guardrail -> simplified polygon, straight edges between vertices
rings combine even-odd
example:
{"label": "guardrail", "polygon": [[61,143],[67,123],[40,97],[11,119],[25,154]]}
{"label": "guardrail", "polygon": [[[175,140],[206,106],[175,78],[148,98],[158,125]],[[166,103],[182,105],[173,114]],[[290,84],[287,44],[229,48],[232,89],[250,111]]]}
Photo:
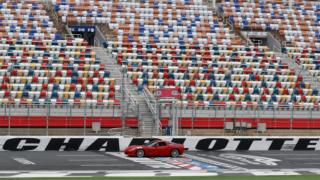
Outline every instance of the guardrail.
{"label": "guardrail", "polygon": [[[53,129],[59,129],[58,132],[62,129],[69,130],[79,135],[86,135],[87,127],[91,127],[92,122],[100,122],[102,127],[116,127],[120,126],[121,108],[119,104],[101,105],[91,105],[81,104],[77,105],[63,104],[56,105],[50,104],[38,105],[40,104],[27,104],[23,105],[11,104],[2,104],[0,107],[0,135],[15,135],[20,134],[29,135],[33,134],[46,135]],[[131,124],[137,123],[129,120]],[[33,131],[29,131],[32,127]],[[24,131],[28,128],[28,132]],[[70,132],[63,132],[67,134]]]}

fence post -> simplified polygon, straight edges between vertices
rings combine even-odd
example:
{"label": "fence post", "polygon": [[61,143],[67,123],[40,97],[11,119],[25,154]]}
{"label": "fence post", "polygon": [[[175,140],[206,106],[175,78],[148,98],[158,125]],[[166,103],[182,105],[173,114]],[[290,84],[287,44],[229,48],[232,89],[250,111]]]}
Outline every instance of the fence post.
{"label": "fence post", "polygon": [[[68,107],[69,105],[69,121],[68,123],[69,125],[71,120],[72,122],[72,109],[73,105],[69,104]],[[67,132],[70,132],[68,130],[67,128]],[[65,127],[68,128],[68,126]]]}
{"label": "fence post", "polygon": [[84,129],[83,135],[86,136],[86,127],[87,113],[87,104],[85,104],[85,109],[84,113],[85,113],[84,120],[84,124],[83,131]]}
{"label": "fence post", "polygon": [[196,111],[195,113],[196,110],[194,106],[194,105],[193,103],[192,110],[192,120],[191,118],[192,122],[192,131],[194,128],[194,122]]}
{"label": "fence post", "polygon": [[257,117],[257,128],[256,126],[257,132],[257,136],[259,134],[258,127],[259,122],[260,124],[260,112],[263,110],[262,107],[257,106],[259,107],[255,108],[256,113]]}
{"label": "fence post", "polygon": [[292,107],[291,110],[290,124],[290,130],[292,130],[293,119],[293,115],[294,107]]}
{"label": "fence post", "polygon": [[182,115],[184,110],[183,106],[182,102],[180,108],[180,113],[177,123],[177,131],[176,135],[179,135],[180,131],[179,133],[180,129],[181,128],[181,132],[182,132],[182,128],[180,127],[182,127],[182,122],[183,116]]}
{"label": "fence post", "polygon": [[[226,131],[225,127],[226,123],[226,107],[223,107],[224,111],[224,123],[223,130],[224,128],[223,133],[223,135],[225,135],[225,131]],[[215,106],[214,106],[215,108],[217,107]],[[220,109],[220,108],[219,107],[219,109]],[[215,111],[216,111],[216,110],[215,109]]]}
{"label": "fence post", "polygon": [[273,123],[275,123],[276,122],[277,124],[277,119],[276,121],[275,114],[275,109],[276,108],[272,107],[273,113]]}
{"label": "fence post", "polygon": [[[91,110],[91,122],[93,121],[94,117],[94,108],[92,105]],[[96,106],[94,107],[96,108],[98,107]],[[91,125],[92,125],[93,124],[91,124]]]}
{"label": "fence post", "polygon": [[7,117],[6,105],[4,105],[4,117]]}
{"label": "fence post", "polygon": [[136,114],[138,122],[137,127],[138,125],[137,129],[138,127],[138,136],[142,135],[141,134],[141,126],[140,115],[139,111],[140,113],[139,108],[139,104],[137,104],[136,109],[137,107],[136,112],[138,114]]}
{"label": "fence post", "polygon": [[8,118],[9,116],[8,121],[8,134],[10,137],[11,133],[11,108],[9,104],[8,116],[9,114]]}
{"label": "fence post", "polygon": [[48,122],[49,120],[50,108],[50,104],[45,105],[47,106],[47,110],[46,121],[46,136],[48,136],[49,132],[48,133],[49,130],[49,126],[48,128],[49,124]]}
{"label": "fence post", "polygon": [[309,125],[309,129],[312,128],[313,128],[313,123],[314,125],[312,118],[313,120],[313,108],[310,108],[310,118]]}
{"label": "fence post", "polygon": [[125,108],[125,88],[124,90],[125,86],[125,68],[121,68],[121,90],[120,88],[121,92],[121,129],[122,129],[121,133],[123,137],[125,134],[125,124],[126,118],[125,111],[124,106]]}
{"label": "fence post", "polygon": [[[258,113],[257,108],[253,107],[252,111],[253,110],[254,111],[254,115],[256,123],[256,126],[257,126],[258,126],[259,122]],[[258,132],[256,127],[256,135],[258,135]]]}
{"label": "fence post", "polygon": [[30,135],[30,106],[29,105],[25,105],[27,106],[27,110],[28,122],[28,135]]}

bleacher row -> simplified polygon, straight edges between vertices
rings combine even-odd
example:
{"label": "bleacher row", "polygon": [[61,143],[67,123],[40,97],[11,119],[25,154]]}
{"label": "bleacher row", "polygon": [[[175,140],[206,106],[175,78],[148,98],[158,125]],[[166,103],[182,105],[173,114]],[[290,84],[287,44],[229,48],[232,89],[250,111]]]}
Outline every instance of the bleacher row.
{"label": "bleacher row", "polygon": [[302,67],[309,72],[320,81],[320,63],[319,59],[320,55],[320,16],[319,12],[320,8],[320,1],[313,1],[295,0],[291,8],[288,0],[272,0],[262,1],[238,0],[225,0],[220,3],[219,9],[230,22],[234,24],[234,26],[241,29],[260,30],[274,30],[278,32],[282,38],[282,40],[286,43],[282,50],[283,52],[288,54],[289,57],[293,59]]}
{"label": "bleacher row", "polygon": [[[113,31],[116,40],[107,42],[105,46],[108,52],[112,53],[118,63],[126,67],[128,75],[141,91],[145,86],[153,93],[156,89],[165,87],[172,88],[178,88],[179,105],[188,106],[210,107],[215,106],[235,106],[254,107],[259,105],[276,107],[280,106],[304,108],[318,108],[320,101],[318,89],[312,89],[310,83],[304,81],[302,77],[296,74],[295,69],[289,69],[288,65],[267,48],[263,46],[247,46],[218,19],[200,0],[169,0],[159,1],[147,0],[136,2],[119,1],[119,2],[97,0],[91,1],[52,0],[56,11],[64,22],[71,24],[84,23],[90,24],[99,22],[106,23]],[[239,13],[237,2],[242,3],[241,0],[226,4],[227,6],[236,4],[238,10],[233,12],[240,16],[245,15]],[[287,27],[284,23],[271,25],[275,29],[283,29]],[[255,9],[261,9],[261,7],[251,5],[252,9],[248,14],[257,13]],[[315,23],[310,23],[310,33],[318,28]],[[283,7],[270,5],[265,5],[265,9],[281,8]],[[225,12],[232,12],[233,8],[220,7]],[[235,14],[233,18],[229,18],[237,26]],[[310,19],[315,18],[310,12]]]}
{"label": "bleacher row", "polygon": [[18,2],[17,1],[0,1],[0,105],[4,104],[25,105],[42,105],[49,104],[56,105],[60,104],[75,105],[88,105],[92,106],[101,105],[106,106],[115,105],[119,105],[119,100],[115,99],[115,91],[120,88],[115,85],[115,80],[110,77],[110,72],[106,70],[100,59],[96,58],[96,55],[92,48],[82,39],[63,39],[50,19],[42,2],[35,0],[26,0]]}
{"label": "bleacher row", "polygon": [[39,1],[28,0],[26,1],[17,2],[13,1],[0,1],[0,21],[1,19],[0,28],[0,33],[1,37],[6,38],[22,38],[31,39],[35,38],[46,39],[61,39],[60,35],[57,31],[53,24],[50,20],[48,15],[47,15],[43,5]]}

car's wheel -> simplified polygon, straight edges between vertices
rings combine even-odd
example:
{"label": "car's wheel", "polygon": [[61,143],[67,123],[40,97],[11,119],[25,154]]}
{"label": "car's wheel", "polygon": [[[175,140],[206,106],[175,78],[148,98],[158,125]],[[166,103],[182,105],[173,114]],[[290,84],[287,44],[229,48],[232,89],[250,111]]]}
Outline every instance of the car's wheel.
{"label": "car's wheel", "polygon": [[136,151],[136,156],[139,157],[143,157],[144,155],[144,150],[140,149]]}
{"label": "car's wheel", "polygon": [[171,152],[171,157],[173,157],[174,158],[179,156],[179,151],[177,149],[173,149]]}

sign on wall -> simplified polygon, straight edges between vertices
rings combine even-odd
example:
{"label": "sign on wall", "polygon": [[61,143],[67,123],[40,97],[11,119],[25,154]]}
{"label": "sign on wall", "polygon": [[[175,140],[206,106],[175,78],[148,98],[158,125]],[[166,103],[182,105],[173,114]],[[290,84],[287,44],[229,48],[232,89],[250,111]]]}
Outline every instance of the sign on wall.
{"label": "sign on wall", "polygon": [[185,148],[192,151],[258,151],[281,150],[306,150],[313,151],[320,150],[320,137],[244,137],[219,136],[213,137],[165,137],[143,138],[132,138],[116,137],[90,136],[86,137],[74,136],[69,136],[65,137],[59,136],[45,136],[41,137],[37,136],[23,137],[12,137],[0,137],[0,151],[76,151],[102,151],[115,152],[124,150],[128,145],[140,145],[155,139],[162,139],[177,143],[184,144]]}
{"label": "sign on wall", "polygon": [[95,26],[69,26],[70,31],[73,32],[95,32]]}
{"label": "sign on wall", "polygon": [[179,91],[175,88],[161,88],[156,90],[156,95],[157,99],[173,99],[177,98],[178,92]]}

